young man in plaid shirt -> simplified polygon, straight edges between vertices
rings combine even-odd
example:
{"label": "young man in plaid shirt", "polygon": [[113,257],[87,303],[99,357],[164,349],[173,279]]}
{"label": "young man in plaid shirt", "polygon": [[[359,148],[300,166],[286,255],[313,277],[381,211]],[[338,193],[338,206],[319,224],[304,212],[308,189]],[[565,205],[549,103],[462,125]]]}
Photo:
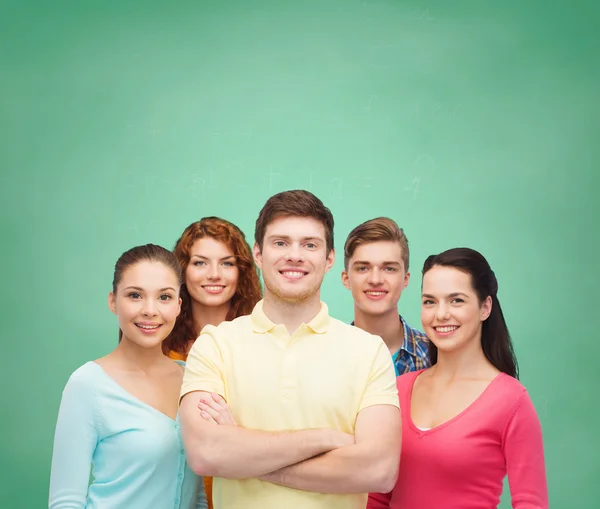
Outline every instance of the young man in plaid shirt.
{"label": "young man in plaid shirt", "polygon": [[403,290],[407,287],[410,278],[408,242],[403,230],[390,218],[380,217],[365,222],[354,228],[347,238],[344,248],[344,270],[342,274],[342,282],[352,293],[354,304],[354,325],[372,334],[380,336],[388,347],[392,356],[397,376],[409,372],[429,367],[428,352],[429,340],[424,333],[409,326],[398,312],[398,304]]}

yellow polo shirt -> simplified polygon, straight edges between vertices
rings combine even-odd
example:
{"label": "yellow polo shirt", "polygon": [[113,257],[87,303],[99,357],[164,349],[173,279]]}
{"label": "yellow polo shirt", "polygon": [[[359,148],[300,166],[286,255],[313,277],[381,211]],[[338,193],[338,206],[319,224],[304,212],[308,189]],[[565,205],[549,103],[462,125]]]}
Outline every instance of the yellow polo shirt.
{"label": "yellow polo shirt", "polygon": [[[206,326],[189,352],[180,396],[199,390],[219,393],[226,399],[238,424],[247,428],[269,431],[293,430],[311,428],[328,428],[354,434],[357,414],[365,407],[383,404],[399,406],[394,367],[388,350],[381,338],[330,317],[326,305],[322,302],[320,312],[309,324],[302,324],[291,337],[284,325],[275,325],[264,315],[262,301],[255,306],[252,314],[216,326]],[[342,495],[307,492],[279,486],[256,479],[239,480],[214,478],[213,497],[215,509],[360,509],[366,508],[367,495]]]}

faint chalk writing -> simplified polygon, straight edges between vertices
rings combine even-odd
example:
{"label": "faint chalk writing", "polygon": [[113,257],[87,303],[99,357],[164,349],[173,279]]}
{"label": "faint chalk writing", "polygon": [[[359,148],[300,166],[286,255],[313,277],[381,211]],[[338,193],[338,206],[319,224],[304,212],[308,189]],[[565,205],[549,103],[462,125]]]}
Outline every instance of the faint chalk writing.
{"label": "faint chalk writing", "polygon": [[155,141],[156,139],[156,135],[162,132],[162,130],[154,128],[150,129],[147,132],[152,135],[152,140]]}
{"label": "faint chalk writing", "polygon": [[378,96],[376,95],[371,95],[369,98],[368,102],[366,108],[365,106],[366,111],[370,113],[372,110],[372,106],[374,101],[378,99]]}
{"label": "faint chalk writing", "polygon": [[413,116],[420,117],[420,103],[416,102],[418,103],[415,103],[412,109],[412,111],[410,115]]}
{"label": "faint chalk writing", "polygon": [[336,177],[336,178],[331,179],[329,194],[330,199],[335,198],[343,199],[343,184],[342,179]]}
{"label": "faint chalk writing", "polygon": [[434,19],[433,15],[432,17],[431,15],[428,8],[422,11],[420,16],[419,19],[424,19],[430,21]]}
{"label": "faint chalk writing", "polygon": [[[427,170],[436,169],[436,163],[434,157],[426,153],[420,153],[415,159],[412,165],[412,168],[415,169],[425,168]],[[418,171],[417,174],[422,172]]]}
{"label": "faint chalk writing", "polygon": [[420,183],[420,177],[414,177],[411,185],[410,186],[405,188],[404,191],[409,191],[413,192],[413,197],[416,202],[417,195],[420,191],[419,187]]}

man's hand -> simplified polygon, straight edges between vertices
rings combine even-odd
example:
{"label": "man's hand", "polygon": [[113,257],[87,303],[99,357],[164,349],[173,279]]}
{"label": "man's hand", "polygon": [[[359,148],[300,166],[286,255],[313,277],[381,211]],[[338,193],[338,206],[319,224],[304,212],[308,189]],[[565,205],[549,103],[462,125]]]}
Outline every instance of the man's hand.
{"label": "man's hand", "polygon": [[237,423],[234,418],[230,408],[224,399],[219,394],[211,393],[209,397],[204,397],[199,400],[198,407],[201,411],[201,415],[205,420],[215,424],[237,426]]}

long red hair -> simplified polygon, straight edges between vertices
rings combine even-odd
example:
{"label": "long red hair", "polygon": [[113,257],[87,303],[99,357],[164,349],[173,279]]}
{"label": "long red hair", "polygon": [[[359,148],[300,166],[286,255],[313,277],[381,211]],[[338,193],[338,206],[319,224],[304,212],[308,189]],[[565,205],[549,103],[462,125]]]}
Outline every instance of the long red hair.
{"label": "long red hair", "polygon": [[181,266],[183,278],[180,294],[182,301],[181,311],[172,332],[163,343],[163,350],[166,355],[170,351],[174,351],[185,356],[187,352],[187,344],[189,340],[195,339],[197,335],[193,325],[191,298],[187,290],[185,282],[185,276],[190,260],[190,252],[193,245],[197,240],[206,237],[211,237],[227,245],[234,255],[239,272],[236,291],[230,302],[230,308],[225,319],[229,321],[241,316],[250,314],[256,304],[262,297],[259,274],[253,258],[251,249],[245,238],[244,233],[233,223],[217,217],[206,217],[189,225],[175,244],[174,253]]}

